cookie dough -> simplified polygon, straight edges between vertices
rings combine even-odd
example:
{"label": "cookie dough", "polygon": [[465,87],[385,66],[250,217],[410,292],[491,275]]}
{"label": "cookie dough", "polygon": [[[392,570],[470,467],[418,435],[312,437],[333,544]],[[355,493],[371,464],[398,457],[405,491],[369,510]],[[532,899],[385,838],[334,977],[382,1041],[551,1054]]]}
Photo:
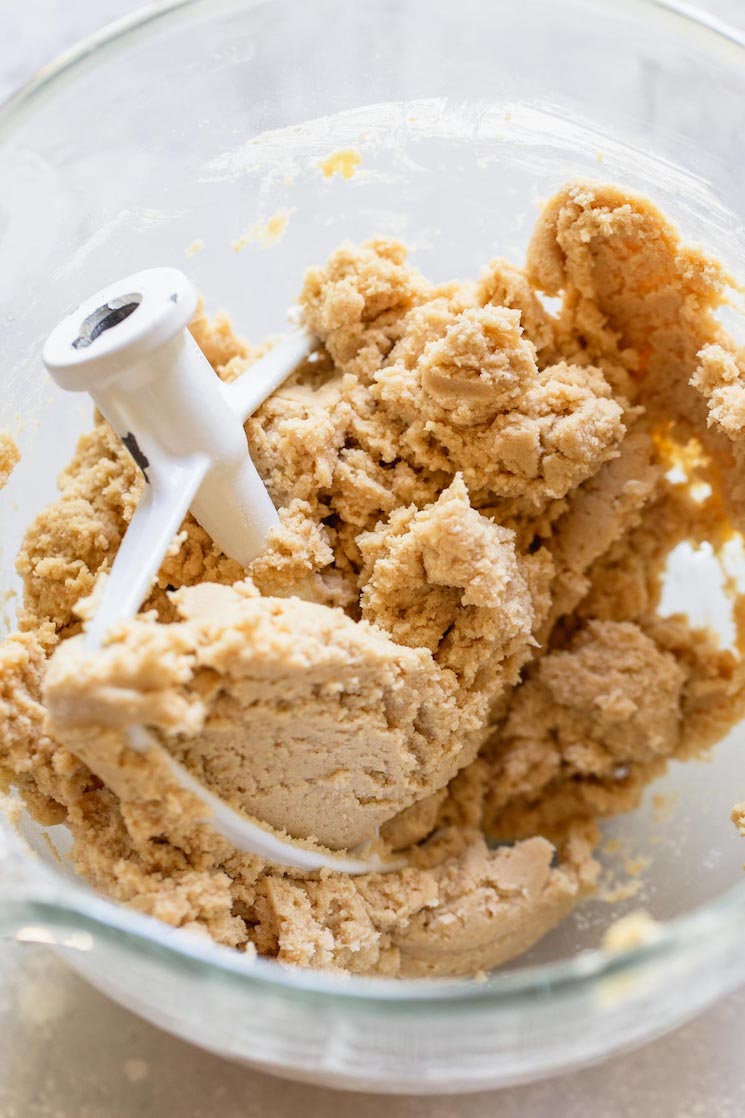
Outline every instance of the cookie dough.
{"label": "cookie dough", "polygon": [[[724,649],[715,634],[658,612],[666,559],[678,543],[708,541],[716,550],[740,531],[745,519],[745,357],[714,314],[734,282],[714,260],[687,245],[649,201],[611,186],[570,183],[543,208],[523,268],[495,259],[477,281],[432,285],[409,263],[404,246],[385,237],[343,247],[307,274],[299,303],[321,347],[245,424],[250,451],[280,511],[280,526],[248,571],[219,553],[201,527],[189,516],[139,617],[120,626],[97,656],[88,656],[79,635],[139,498],[141,479],[127,452],[100,418],[60,479],[60,498],[31,524],[17,562],[26,587],[19,629],[0,648],[0,766],[39,820],[69,826],[77,869],[105,894],[170,923],[208,934],[221,943],[304,966],[403,976],[474,974],[522,953],[594,888],[599,818],[631,807],[668,762],[708,749],[745,711],[740,600],[733,591],[737,646]],[[174,782],[161,752],[132,750],[127,730],[140,724],[222,798],[294,838],[341,850],[365,842],[406,853],[406,869],[358,877],[284,869],[238,851],[206,825],[198,802]],[[191,329],[220,378],[247,377],[260,352],[237,337],[224,315],[210,321],[200,308]]]}

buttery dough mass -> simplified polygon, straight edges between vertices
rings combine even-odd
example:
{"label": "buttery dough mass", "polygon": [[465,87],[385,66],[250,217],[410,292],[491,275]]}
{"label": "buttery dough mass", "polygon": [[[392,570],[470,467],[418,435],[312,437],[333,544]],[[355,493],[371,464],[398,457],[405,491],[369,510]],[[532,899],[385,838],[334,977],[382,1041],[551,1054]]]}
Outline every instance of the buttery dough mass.
{"label": "buttery dough mass", "polygon": [[[141,484],[135,465],[103,420],[84,436],[60,481],[60,499],[33,521],[17,561],[26,589],[20,627],[0,648],[0,765],[40,821],[69,825],[77,868],[105,893],[171,924],[206,932],[219,942],[303,965],[396,975],[470,974],[525,951],[593,888],[598,818],[630,807],[668,761],[710,747],[743,712],[745,675],[738,649],[720,648],[716,635],[657,612],[666,558],[678,543],[708,541],[716,549],[738,532],[745,516],[745,358],[714,315],[733,283],[716,262],[685,244],[652,203],[609,186],[574,183],[546,204],[532,238],[524,271],[497,258],[477,282],[430,283],[409,263],[403,245],[384,238],[342,247],[306,276],[300,303],[321,348],[245,424],[252,455],[281,513],[281,525],[248,572],[220,554],[190,516],[139,618],[118,628],[100,654],[87,657],[79,633],[138,501]],[[161,751],[135,752],[128,744],[128,728],[141,724],[221,797],[290,836],[340,850],[367,841],[407,854],[405,870],[359,877],[283,869],[237,851],[201,821],[200,805],[174,783]],[[237,338],[225,316],[211,321],[199,312],[191,329],[220,378],[248,377],[260,352]],[[544,308],[543,295],[561,301],[555,315]]]}

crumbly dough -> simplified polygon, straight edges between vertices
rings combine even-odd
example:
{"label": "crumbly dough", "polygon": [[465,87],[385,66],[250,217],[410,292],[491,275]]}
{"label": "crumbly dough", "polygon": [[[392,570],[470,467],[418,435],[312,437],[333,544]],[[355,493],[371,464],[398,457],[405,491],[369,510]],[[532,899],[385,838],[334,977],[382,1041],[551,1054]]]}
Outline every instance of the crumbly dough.
{"label": "crumbly dough", "polygon": [[[60,498],[32,523],[17,561],[26,592],[19,630],[0,647],[0,765],[40,821],[69,825],[77,868],[108,895],[161,919],[292,964],[388,975],[471,975],[524,952],[594,887],[598,818],[630,808],[670,758],[684,758],[714,744],[745,711],[740,600],[735,601],[737,648],[721,648],[714,634],[657,612],[667,555],[682,541],[725,544],[745,521],[745,358],[714,315],[732,282],[715,261],[687,245],[649,201],[607,185],[571,184],[548,203],[537,222],[524,271],[496,258],[477,281],[432,285],[408,263],[404,246],[385,237],[342,247],[305,277],[300,306],[321,347],[245,424],[251,453],[280,511],[280,526],[247,572],[221,554],[190,516],[139,617],[119,627],[96,657],[87,656],[80,633],[140,496],[141,480],[129,455],[100,416],[60,479]],[[369,841],[407,854],[406,869],[360,877],[284,869],[238,851],[203,823],[200,805],[173,781],[168,752],[227,801],[292,837],[338,849]],[[191,329],[220,378],[247,376],[262,351],[238,339],[224,315],[210,322],[200,308]],[[144,723],[161,748],[132,749],[129,730]],[[561,300],[555,315],[544,308],[543,295]]]}
{"label": "crumbly dough", "polygon": [[20,451],[14,438],[6,432],[0,430],[0,489],[2,489],[8,482],[13,471],[20,460]]}

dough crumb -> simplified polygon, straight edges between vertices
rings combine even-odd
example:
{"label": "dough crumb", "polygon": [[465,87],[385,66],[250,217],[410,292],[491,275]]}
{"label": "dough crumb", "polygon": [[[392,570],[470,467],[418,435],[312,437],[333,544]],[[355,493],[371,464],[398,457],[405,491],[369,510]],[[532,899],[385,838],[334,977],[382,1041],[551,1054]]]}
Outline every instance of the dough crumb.
{"label": "dough crumb", "polygon": [[345,179],[352,179],[362,162],[362,154],[357,150],[352,148],[335,150],[317,164],[325,178],[330,179],[338,174]]}
{"label": "dough crumb", "polygon": [[139,1058],[130,1058],[124,1061],[124,1073],[125,1077],[130,1084],[137,1084],[143,1082],[150,1075],[150,1066],[148,1062]]}
{"label": "dough crumb", "polygon": [[615,922],[605,931],[602,944],[603,949],[609,952],[624,952],[656,942],[661,937],[662,931],[661,925],[642,909],[628,914]]}
{"label": "dough crumb", "polygon": [[265,221],[258,221],[231,243],[234,252],[239,252],[252,244],[258,244],[263,248],[267,248],[278,242],[285,234],[294,209],[283,209],[276,212]]}

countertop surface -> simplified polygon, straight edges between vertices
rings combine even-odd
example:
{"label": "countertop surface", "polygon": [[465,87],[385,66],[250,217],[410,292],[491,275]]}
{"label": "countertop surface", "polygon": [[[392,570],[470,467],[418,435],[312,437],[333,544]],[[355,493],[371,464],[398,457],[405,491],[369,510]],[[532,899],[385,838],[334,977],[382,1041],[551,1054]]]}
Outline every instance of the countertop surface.
{"label": "countertop surface", "polygon": [[472,1095],[398,1098],[343,1092],[283,1082],[207,1055],[141,1022],[84,984],[44,948],[0,945],[0,1118],[333,1118],[354,1113],[355,1118],[564,1118],[741,1118],[745,1112],[745,1070],[741,1029],[745,1014],[745,992],[729,999],[693,1023],[634,1053],[614,1058],[601,1065],[527,1087]]}
{"label": "countertop surface", "polygon": [[[351,1094],[283,1082],[219,1060],[154,1029],[90,989],[43,947],[0,944],[0,1118],[170,1118],[178,1113],[179,1118],[320,1118],[354,1111],[358,1118],[372,1118],[384,1112],[388,1118],[488,1118],[617,1118],[635,1115],[659,1118],[738,1118],[745,1114],[745,1064],[740,1029],[745,1018],[745,990],[731,997],[692,1023],[638,1051],[614,1058],[599,1066],[528,1087],[463,1096],[391,1098]],[[54,0],[0,0],[0,97],[6,96],[37,68],[74,41],[139,6],[127,0],[77,0],[73,5]],[[745,0],[709,0],[699,5],[745,28]]]}

